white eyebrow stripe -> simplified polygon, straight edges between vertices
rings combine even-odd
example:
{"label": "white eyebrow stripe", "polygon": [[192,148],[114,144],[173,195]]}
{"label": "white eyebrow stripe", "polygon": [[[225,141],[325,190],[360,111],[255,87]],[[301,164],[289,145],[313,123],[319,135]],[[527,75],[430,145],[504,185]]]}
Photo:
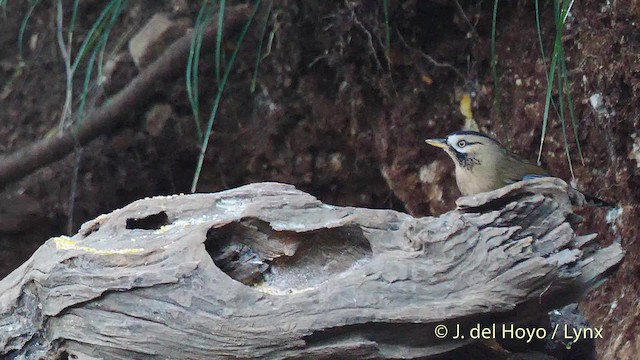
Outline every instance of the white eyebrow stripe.
{"label": "white eyebrow stripe", "polygon": [[452,146],[456,145],[459,140],[459,136],[457,135],[453,135],[449,137],[448,136],[447,143]]}
{"label": "white eyebrow stripe", "polygon": [[[479,144],[483,144],[483,142],[481,141],[473,141],[468,139],[464,139],[464,135],[453,134],[455,135],[450,135],[447,139],[447,144],[453,148],[458,152],[462,153],[466,153],[469,145]],[[466,146],[464,148],[460,148],[457,143],[462,140],[466,142]]]}

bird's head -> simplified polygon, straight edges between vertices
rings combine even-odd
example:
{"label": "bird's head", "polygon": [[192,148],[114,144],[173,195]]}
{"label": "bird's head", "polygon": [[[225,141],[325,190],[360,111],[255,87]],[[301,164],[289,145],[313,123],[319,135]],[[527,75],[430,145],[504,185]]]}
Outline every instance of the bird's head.
{"label": "bird's head", "polygon": [[476,167],[489,167],[494,166],[496,160],[500,159],[504,155],[505,151],[501,144],[492,138],[484,134],[473,131],[460,131],[449,134],[446,138],[437,138],[424,140],[430,145],[443,149],[452,159],[457,167],[463,169],[470,171],[477,170]]}

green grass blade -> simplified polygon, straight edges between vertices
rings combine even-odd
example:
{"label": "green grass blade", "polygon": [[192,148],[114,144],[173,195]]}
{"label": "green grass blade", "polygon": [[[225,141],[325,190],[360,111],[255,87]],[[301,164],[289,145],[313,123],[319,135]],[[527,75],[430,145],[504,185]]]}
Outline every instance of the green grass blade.
{"label": "green grass blade", "polygon": [[82,44],[71,68],[71,73],[74,74],[79,64],[88,51],[91,49],[97,40],[96,40],[106,24],[105,19],[113,10],[118,8],[121,4],[123,0],[111,0],[105,7],[100,14],[98,18],[94,23],[86,35],[85,39]]}
{"label": "green grass blade", "polygon": [[499,0],[494,0],[491,35],[491,64],[492,76],[494,83],[494,89],[499,89],[499,85],[497,75],[497,71],[496,67],[497,63],[496,50],[496,36],[497,14]]}
{"label": "green grass blade", "polygon": [[[549,77],[549,73],[547,65],[547,59],[545,54],[543,42],[542,38],[542,34],[540,22],[540,16],[539,1],[535,0],[535,13],[536,27],[541,56],[543,62],[543,66],[545,73],[545,78],[547,82],[547,89],[545,94],[550,97],[551,101],[551,105],[554,109],[557,115],[560,117],[560,113],[558,108],[555,102],[551,96],[552,86],[549,86],[550,82],[552,85],[554,81],[550,81]],[[546,128],[546,124],[543,120],[543,128],[547,129]],[[540,158],[538,158],[538,163],[540,162]]]}
{"label": "green grass blade", "polygon": [[84,118],[84,108],[88,95],[91,82],[91,75],[93,71],[93,68],[97,53],[95,50],[91,55],[87,64],[87,68],[85,74],[82,92],[79,107],[78,105],[77,119],[75,129],[76,133],[77,132],[81,123]]}
{"label": "green grass blade", "polygon": [[106,50],[106,44],[107,44],[112,30],[115,25],[117,20],[120,15],[124,10],[128,4],[128,0],[117,0],[118,3],[115,9],[112,13],[112,15],[107,25],[105,30],[100,37],[98,44],[95,48],[100,50],[99,59],[98,76],[102,76],[102,68],[104,53]]}
{"label": "green grass blade", "polygon": [[[574,171],[573,170],[568,141],[566,129],[566,124],[564,114],[564,108],[563,97],[561,93],[561,89],[563,88],[563,75],[560,68],[558,70],[560,73],[557,79],[557,85],[560,93],[559,96],[559,106],[561,126],[562,130],[565,150],[565,154],[566,154],[569,167],[572,179],[575,179]],[[559,63],[557,67],[562,67]],[[563,55],[560,52],[559,56]]]}
{"label": "green grass blade", "polygon": [[27,24],[32,15],[35,8],[40,2],[42,0],[37,0],[33,1],[30,1],[30,5],[26,15],[24,17],[18,32],[18,53],[21,60],[24,58],[23,53],[24,55],[23,48],[23,39]]}
{"label": "green grass blade", "polygon": [[575,116],[573,103],[572,99],[568,80],[566,64],[565,58],[563,53],[562,60],[562,69],[564,80],[564,85],[567,98],[568,107],[572,123],[574,138],[576,143],[579,156],[583,166],[585,165],[584,157],[582,152],[579,138],[578,133],[577,121]]}
{"label": "green grass blade", "polygon": [[552,92],[553,85],[557,63],[558,56],[557,51],[558,45],[557,42],[554,46],[554,51],[550,68],[550,72],[547,81],[547,88],[545,98],[545,106],[543,116],[543,122],[540,143],[539,151],[537,160],[538,164],[540,163],[544,142],[546,134],[546,130],[548,122],[548,118]]}
{"label": "green grass blade", "polygon": [[574,2],[574,0],[570,0],[572,1],[564,1],[563,4],[562,19],[561,23],[564,27],[564,23],[565,24],[569,14]]}
{"label": "green grass blade", "polygon": [[200,56],[203,35],[206,27],[206,24],[213,10],[213,4],[208,8],[208,0],[204,0],[201,6],[195,23],[193,35],[191,39],[189,57],[186,69],[186,73],[185,77],[187,94],[194,117],[195,124],[198,141],[202,142],[203,135],[200,123],[199,101],[198,78],[198,67]]}
{"label": "green grass blade", "polygon": [[496,38],[497,26],[497,15],[499,0],[494,0],[492,24],[491,35],[491,69],[492,77],[494,85],[494,101],[499,120],[507,143],[508,144],[510,143],[506,129],[501,109],[501,100],[500,87],[497,70]]}
{"label": "green grass blade", "polygon": [[[84,108],[89,92],[93,70],[97,58],[99,64],[101,63],[103,56],[111,31],[115,24],[119,16],[127,5],[127,0],[115,0],[115,9],[111,12],[111,16],[105,23],[105,28],[92,50],[85,73],[83,89],[80,95],[80,102],[76,119],[76,128],[78,128],[84,119]],[[98,66],[98,79],[100,78],[101,74],[100,66]]]}
{"label": "green grass blade", "polygon": [[74,0],[73,8],[72,13],[71,19],[68,27],[67,40],[67,51],[70,58],[71,56],[72,43],[73,35],[73,30],[75,26],[75,22],[77,14],[77,12],[79,4],[79,0]]}
{"label": "green grass blade", "polygon": [[[562,42],[561,38],[563,25],[560,23],[561,15],[561,9],[558,0],[554,0],[554,17],[556,24],[556,35],[554,40],[554,44],[551,64],[549,68],[550,70],[547,79],[547,88],[545,98],[545,105],[540,143],[537,161],[540,164],[544,142],[546,135],[546,131],[548,123],[549,107],[550,109],[552,91],[554,82],[558,59],[562,46]],[[562,114],[562,109],[560,111]]]}
{"label": "green grass blade", "polygon": [[220,60],[221,56],[222,38],[223,32],[224,14],[225,10],[225,0],[220,0],[218,19],[218,27],[216,37],[215,67],[216,80],[220,85],[220,68],[221,64]]}
{"label": "green grass blade", "polygon": [[[574,174],[569,151],[564,110],[564,100],[566,95],[567,105],[572,122],[573,132],[581,161],[584,165],[584,159],[579,141],[576,119],[568,81],[568,75],[562,40],[562,32],[574,1],[566,1],[562,2],[557,0],[553,1],[554,18],[556,29],[550,74],[546,70],[546,63],[542,41],[540,28],[538,0],[535,1],[536,15],[536,23],[541,51],[545,65],[545,75],[547,79],[547,87],[545,103],[545,111],[543,117],[543,124],[538,157],[538,163],[540,162],[546,131],[548,121],[549,103],[553,105],[557,113],[562,125],[563,135],[569,167],[573,178]],[[556,107],[551,95],[556,70],[558,71],[557,82],[559,103],[559,107]]]}
{"label": "green grass blade", "polygon": [[197,185],[202,168],[204,158],[211,135],[214,120],[219,106],[223,91],[227,82],[238,52],[246,34],[256,14],[262,0],[256,0],[253,11],[249,19],[245,24],[237,40],[236,46],[226,67],[222,80],[222,84],[218,86],[218,90],[216,96],[208,122],[203,142],[201,148],[192,184],[191,191],[192,193],[196,191]]}
{"label": "green grass blade", "polygon": [[258,46],[255,65],[251,83],[250,88],[251,93],[254,93],[256,86],[258,73],[262,58],[262,52],[263,44],[270,17],[273,1],[270,1],[267,8],[265,17],[263,25],[261,32],[260,39]]}

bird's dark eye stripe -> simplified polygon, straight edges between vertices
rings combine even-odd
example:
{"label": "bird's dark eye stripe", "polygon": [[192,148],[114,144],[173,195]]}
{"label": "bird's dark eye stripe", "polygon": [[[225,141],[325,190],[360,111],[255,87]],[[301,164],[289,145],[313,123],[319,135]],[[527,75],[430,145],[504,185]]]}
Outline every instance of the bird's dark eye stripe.
{"label": "bird's dark eye stripe", "polygon": [[483,144],[480,142],[473,142],[465,140],[457,140],[459,141],[455,144],[460,144],[458,143],[463,142],[465,143],[464,147],[465,146],[476,144]]}

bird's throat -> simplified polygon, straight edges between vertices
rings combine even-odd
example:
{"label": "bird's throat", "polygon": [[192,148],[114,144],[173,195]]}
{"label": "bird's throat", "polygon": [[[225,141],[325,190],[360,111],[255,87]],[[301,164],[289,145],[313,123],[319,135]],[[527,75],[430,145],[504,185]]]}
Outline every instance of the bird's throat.
{"label": "bird's throat", "polygon": [[475,165],[479,165],[481,163],[476,159],[468,156],[467,154],[463,153],[453,150],[453,152],[457,159],[457,164],[468,171],[471,171]]}

